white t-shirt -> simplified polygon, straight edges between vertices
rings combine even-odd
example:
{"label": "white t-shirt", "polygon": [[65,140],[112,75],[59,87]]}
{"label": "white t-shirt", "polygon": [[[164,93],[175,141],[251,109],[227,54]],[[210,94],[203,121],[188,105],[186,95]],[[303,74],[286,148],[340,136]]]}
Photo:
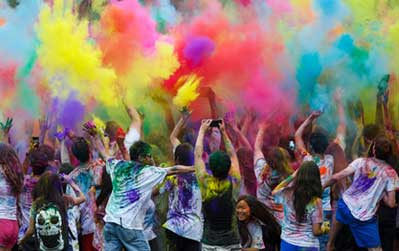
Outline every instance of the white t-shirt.
{"label": "white t-shirt", "polygon": [[129,151],[130,148],[135,142],[140,140],[140,135],[136,129],[131,127],[130,126],[128,133],[125,135],[124,144],[126,150]]}
{"label": "white t-shirt", "polygon": [[264,171],[264,168],[266,168],[267,164],[266,160],[263,158],[259,158],[261,159],[256,160],[254,170],[257,181],[257,197],[259,201],[270,207],[271,205],[272,200],[270,198],[272,190],[283,180],[282,176],[276,171],[270,168],[269,172],[265,175],[263,175]]}
{"label": "white t-shirt", "polygon": [[258,222],[252,220],[247,224],[247,228],[251,236],[252,240],[252,242],[248,245],[244,246],[244,248],[249,248],[264,249],[265,247],[263,239],[262,227],[261,226]]}
{"label": "white t-shirt", "polygon": [[149,241],[154,239],[157,237],[154,231],[155,221],[154,217],[155,215],[155,211],[156,209],[155,204],[151,198],[148,202],[146,213],[144,219],[143,225],[144,229],[144,235],[147,241],[148,240]]}
{"label": "white t-shirt", "polygon": [[3,168],[0,164],[0,219],[16,220],[17,218],[17,201],[16,196],[13,195],[11,191],[11,186],[7,180],[3,170]]}
{"label": "white t-shirt", "polygon": [[374,217],[378,208],[378,205],[383,196],[384,192],[394,191],[394,190],[399,188],[399,181],[398,176],[394,169],[389,166],[386,162],[373,158],[358,158],[351,163],[348,168],[352,168],[355,170],[353,183],[351,185],[343,194],[343,199],[346,204],[355,218],[362,221],[366,221]]}
{"label": "white t-shirt", "polygon": [[169,191],[169,209],[167,215],[167,219],[163,226],[164,227],[169,230],[180,236],[197,241],[201,241],[203,230],[202,202],[201,193],[195,174],[181,174],[181,175],[169,177],[164,187]]}
{"label": "white t-shirt", "polygon": [[[304,157],[303,161],[313,161],[318,165],[320,173],[321,184],[323,185],[330,179],[333,174],[334,166],[334,159],[332,155],[324,155],[324,159],[321,159],[318,157],[309,154]],[[330,196],[331,192],[331,189],[332,188],[328,187],[323,190],[322,197],[323,210],[330,211],[332,210],[331,205],[331,200]]]}
{"label": "white t-shirt", "polygon": [[135,162],[113,159],[109,159],[106,164],[106,168],[111,178],[113,186],[113,189],[106,208],[106,214],[104,218],[104,222],[111,222],[119,225],[125,228],[129,229],[144,230],[143,225],[144,219],[153,188],[163,181],[167,174],[166,169],[152,166],[141,166]]}
{"label": "white t-shirt", "polygon": [[301,247],[315,247],[319,248],[320,244],[316,236],[314,236],[313,231],[312,225],[314,224],[323,223],[323,213],[322,204],[321,200],[317,198],[312,201],[307,205],[306,209],[305,220],[302,222],[298,222],[296,219],[296,215],[295,210],[293,205],[292,192],[286,189],[284,189],[276,195],[281,202],[283,203],[284,207],[284,218],[282,222],[282,228],[281,239],[293,245]]}

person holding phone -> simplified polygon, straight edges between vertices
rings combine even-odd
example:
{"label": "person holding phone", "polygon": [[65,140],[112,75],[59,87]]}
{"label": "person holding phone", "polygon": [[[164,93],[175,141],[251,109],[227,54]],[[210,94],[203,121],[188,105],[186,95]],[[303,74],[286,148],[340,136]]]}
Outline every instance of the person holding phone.
{"label": "person holding phone", "polygon": [[236,248],[240,248],[240,242],[237,231],[233,226],[234,216],[235,201],[239,193],[240,187],[240,174],[237,156],[234,147],[227,134],[223,121],[220,122],[220,131],[225,142],[226,152],[220,151],[213,152],[209,157],[209,164],[210,174],[206,171],[205,164],[202,157],[204,149],[203,143],[206,132],[214,129],[210,127],[213,121],[210,119],[203,120],[199,131],[194,151],[196,175],[199,185],[201,191],[204,217],[204,231],[202,239],[202,251],[219,250],[232,250]]}

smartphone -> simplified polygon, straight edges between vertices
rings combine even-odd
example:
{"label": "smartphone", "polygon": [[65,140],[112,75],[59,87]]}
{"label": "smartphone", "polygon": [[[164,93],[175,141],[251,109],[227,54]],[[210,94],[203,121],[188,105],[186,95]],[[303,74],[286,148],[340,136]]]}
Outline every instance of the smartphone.
{"label": "smartphone", "polygon": [[210,123],[210,127],[215,127],[220,128],[220,123],[221,125],[222,121],[221,119],[216,119],[218,120],[212,120],[211,125]]}

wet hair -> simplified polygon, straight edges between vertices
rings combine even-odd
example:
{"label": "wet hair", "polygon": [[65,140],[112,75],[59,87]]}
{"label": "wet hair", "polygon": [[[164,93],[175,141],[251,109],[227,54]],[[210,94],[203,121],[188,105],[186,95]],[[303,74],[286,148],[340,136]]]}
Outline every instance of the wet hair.
{"label": "wet hair", "polygon": [[222,151],[216,151],[209,156],[209,167],[211,171],[213,176],[218,179],[222,180],[227,178],[231,165],[231,160],[227,153],[226,153]]}
{"label": "wet hair", "polygon": [[139,157],[145,157],[152,154],[152,148],[149,144],[142,141],[137,141],[130,147],[129,151],[130,159],[133,161],[138,161],[139,159]]}
{"label": "wet hair", "polygon": [[257,184],[257,182],[255,174],[253,168],[253,161],[254,163],[253,157],[254,155],[252,150],[248,148],[239,148],[237,151],[237,156],[239,163],[240,170],[242,181],[247,191],[250,195],[256,196]]}
{"label": "wet hair", "polygon": [[297,222],[304,222],[306,215],[306,208],[309,203],[316,198],[321,198],[322,192],[322,188],[319,169],[317,165],[314,161],[304,161],[299,169],[297,174],[294,180],[293,185],[290,189],[292,190],[293,194],[293,203],[295,211],[296,217]]}
{"label": "wet hair", "polygon": [[[265,250],[279,250],[280,243],[281,241],[280,236],[281,232],[281,228],[279,224],[267,206],[262,203],[253,196],[249,195],[244,195],[239,197],[237,203],[244,200],[248,205],[250,209],[251,219],[258,221],[261,226],[262,230],[262,235],[265,246]],[[248,230],[247,223],[249,222],[244,222],[237,220],[237,223],[241,241],[241,245],[244,247],[250,245],[252,242],[252,236]]]}
{"label": "wet hair", "polygon": [[188,143],[184,143],[177,146],[174,153],[174,158],[176,163],[181,165],[192,166],[194,163],[194,156],[193,147]]}
{"label": "wet hair", "polygon": [[364,126],[362,134],[365,139],[372,141],[377,137],[380,132],[380,129],[378,125],[374,124],[368,124]]}
{"label": "wet hair", "polygon": [[316,132],[312,132],[309,138],[309,143],[314,153],[319,154],[324,154],[329,144],[327,135],[323,134],[325,133]]}
{"label": "wet hair", "polygon": [[90,159],[90,147],[87,141],[82,137],[77,137],[79,138],[74,139],[71,147],[71,150],[73,154],[80,163],[85,163],[89,161]]}
{"label": "wet hair", "polygon": [[280,147],[272,147],[268,152],[266,158],[268,164],[271,168],[275,170],[284,178],[288,177],[293,171],[290,165],[290,157],[287,151],[284,149]]}
{"label": "wet hair", "polygon": [[11,192],[15,195],[20,194],[23,188],[23,179],[22,166],[14,149],[9,145],[4,143],[0,143],[0,166],[5,176],[6,180],[11,186]]}
{"label": "wet hair", "polygon": [[387,138],[384,136],[378,136],[374,141],[375,156],[378,160],[379,159],[389,162],[390,158],[394,157],[393,156],[392,144],[391,143],[388,138]]}

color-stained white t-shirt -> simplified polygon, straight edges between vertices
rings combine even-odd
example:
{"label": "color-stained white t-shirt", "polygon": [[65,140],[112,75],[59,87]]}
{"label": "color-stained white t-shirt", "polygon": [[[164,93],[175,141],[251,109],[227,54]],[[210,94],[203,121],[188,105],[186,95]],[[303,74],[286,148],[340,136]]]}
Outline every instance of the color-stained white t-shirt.
{"label": "color-stained white t-shirt", "polygon": [[394,169],[385,162],[375,158],[358,158],[351,163],[347,168],[352,168],[355,170],[354,177],[352,184],[343,194],[343,200],[348,207],[355,218],[362,221],[366,221],[374,217],[378,208],[378,205],[385,192],[393,191],[399,188],[399,181],[398,176]]}
{"label": "color-stained white t-shirt", "polygon": [[[321,159],[318,157],[309,154],[304,157],[303,161],[313,161],[318,165],[320,173],[320,177],[322,185],[323,185],[330,179],[333,174],[334,166],[334,159],[332,155],[324,155],[324,159]],[[332,210],[331,205],[331,189],[332,188],[328,187],[323,190],[322,197],[323,210],[330,211]]]}
{"label": "color-stained white t-shirt", "polygon": [[106,208],[106,214],[104,218],[104,222],[111,222],[119,225],[125,228],[130,229],[143,230],[144,219],[153,188],[164,180],[167,174],[166,169],[152,166],[143,166],[135,162],[112,159],[108,159],[106,165],[106,169],[110,176],[111,177],[113,189]]}

